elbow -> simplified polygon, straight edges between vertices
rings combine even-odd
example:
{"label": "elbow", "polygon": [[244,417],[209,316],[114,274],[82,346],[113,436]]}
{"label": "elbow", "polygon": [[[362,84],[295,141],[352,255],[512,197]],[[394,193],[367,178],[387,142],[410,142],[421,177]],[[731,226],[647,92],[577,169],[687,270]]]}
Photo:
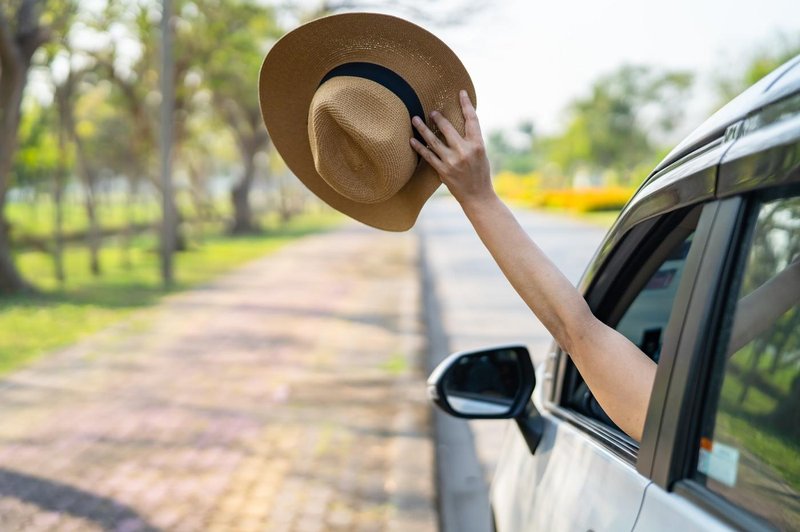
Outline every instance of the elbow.
{"label": "elbow", "polygon": [[597,330],[598,326],[605,326],[592,313],[585,301],[581,300],[583,304],[581,308],[575,312],[570,320],[563,323],[563,332],[557,340],[560,346],[573,357],[577,354],[581,353],[585,351],[584,347],[595,342],[597,335]]}

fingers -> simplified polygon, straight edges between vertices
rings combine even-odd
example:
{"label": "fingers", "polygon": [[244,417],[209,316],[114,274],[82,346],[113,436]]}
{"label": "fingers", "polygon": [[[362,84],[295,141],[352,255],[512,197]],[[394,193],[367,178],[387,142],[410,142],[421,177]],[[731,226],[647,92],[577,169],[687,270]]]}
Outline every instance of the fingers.
{"label": "fingers", "polygon": [[414,138],[410,138],[411,147],[441,176],[445,169],[444,165],[437,155],[431,150]]}
{"label": "fingers", "polygon": [[465,132],[467,138],[473,140],[482,139],[480,126],[475,109],[466,91],[462,90],[460,93],[460,99],[463,115],[465,119]]}
{"label": "fingers", "polygon": [[448,147],[430,130],[421,118],[416,116],[412,119],[412,123],[416,128],[427,143],[431,150],[435,152],[437,156],[442,157],[449,151]]}
{"label": "fingers", "polygon": [[433,111],[429,114],[443,134],[446,140],[448,145],[451,149],[455,149],[464,140],[452,124],[438,111]]}

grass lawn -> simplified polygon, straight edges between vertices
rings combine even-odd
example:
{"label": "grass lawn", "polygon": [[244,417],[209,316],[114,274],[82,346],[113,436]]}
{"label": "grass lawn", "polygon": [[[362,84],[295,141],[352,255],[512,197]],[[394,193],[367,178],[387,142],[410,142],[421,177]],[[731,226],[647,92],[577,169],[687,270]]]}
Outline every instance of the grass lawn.
{"label": "grass lawn", "polygon": [[155,251],[157,243],[153,236],[137,237],[130,251],[130,266],[125,266],[120,248],[109,240],[100,256],[104,275],[98,278],[91,277],[88,269],[89,259],[87,249],[80,247],[68,248],[65,254],[66,284],[61,288],[54,276],[52,260],[49,255],[33,251],[19,253],[16,258],[21,272],[41,290],[38,294],[0,298],[0,374],[6,373],[25,364],[50,351],[70,344],[121,319],[134,310],[155,304],[167,293],[181,291],[211,279],[228,270],[274,251],[296,238],[331,227],[344,219],[337,213],[303,215],[296,218],[285,227],[271,230],[259,235],[242,237],[210,236],[190,246],[188,251],[177,254],[175,268],[176,286],[168,292],[162,288],[159,276],[159,259]]}

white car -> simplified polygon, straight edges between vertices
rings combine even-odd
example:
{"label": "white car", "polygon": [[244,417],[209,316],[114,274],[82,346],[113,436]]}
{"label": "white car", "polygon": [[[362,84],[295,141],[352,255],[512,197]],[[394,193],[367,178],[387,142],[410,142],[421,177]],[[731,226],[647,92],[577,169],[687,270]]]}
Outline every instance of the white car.
{"label": "white car", "polygon": [[545,364],[534,372],[525,346],[506,346],[451,355],[431,374],[428,390],[433,403],[452,415],[470,419],[515,418],[520,431],[509,431],[493,481],[489,501],[497,531],[618,530],[652,531],[800,529],[800,179],[800,60],[798,56],[757,83],[713,116],[673,150],[644,183],[619,216],[579,285],[595,315],[630,339],[659,365],[641,443],[626,436],[604,413],[565,352],[554,345]]}

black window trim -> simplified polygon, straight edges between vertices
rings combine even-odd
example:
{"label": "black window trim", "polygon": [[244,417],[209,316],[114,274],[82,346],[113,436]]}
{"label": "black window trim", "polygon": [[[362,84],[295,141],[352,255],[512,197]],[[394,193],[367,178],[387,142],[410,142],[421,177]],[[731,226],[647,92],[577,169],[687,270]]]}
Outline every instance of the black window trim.
{"label": "black window trim", "polygon": [[[674,322],[681,322],[677,317],[684,314],[694,282],[696,270],[699,266],[699,257],[704,251],[715,213],[716,202],[698,202],[643,221],[626,234],[608,257],[587,291],[585,296],[593,312],[611,310],[607,293],[618,285],[617,280],[622,272],[635,270],[649,259],[650,253],[631,262],[632,251],[640,249],[643,243],[660,234],[671,232],[689,216],[693,216],[696,209],[700,211],[692,247],[688,257],[680,287],[674,303],[670,319],[670,329]],[[620,431],[562,405],[566,391],[572,384],[567,383],[569,362],[568,355],[559,348],[556,352],[556,377],[548,407],[550,412],[586,433],[613,454],[621,458],[646,476],[652,466],[649,462],[654,454],[654,450],[646,447],[655,445],[655,439],[646,438],[639,444]],[[655,404],[651,401],[648,417],[661,418],[661,405]],[[658,241],[649,243],[651,251],[659,247]],[[668,346],[662,346],[662,360]]]}
{"label": "black window trim", "polygon": [[[691,421],[697,418],[697,410],[702,408],[701,375],[706,375],[711,356],[701,356],[713,348],[719,328],[719,306],[725,301],[731,269],[741,243],[743,215],[743,201],[739,196],[715,202],[717,207],[699,269],[695,278],[695,287],[687,306],[680,335],[674,348],[662,353],[660,363],[668,370],[656,375],[653,397],[663,396],[658,430],[648,434],[646,423],[645,437],[654,438],[650,460],[652,466],[648,472],[640,470],[665,490],[670,490],[675,481],[686,478],[686,463],[690,456],[689,443],[698,441],[697,429]],[[652,417],[648,411],[647,424]],[[651,408],[656,401],[651,400]]]}
{"label": "black window trim", "polygon": [[[800,187],[796,183],[766,189],[756,190],[744,195],[732,197],[720,201],[725,207],[725,212],[714,229],[714,245],[722,255],[704,266],[701,276],[718,279],[716,293],[720,295],[694,311],[705,313],[707,326],[697,330],[692,351],[683,351],[684,366],[675,379],[675,386],[668,397],[664,415],[676,429],[672,433],[681,435],[665,441],[666,445],[658,449],[652,479],[663,488],[677,493],[733,526],[747,530],[762,529],[775,529],[774,525],[693,480],[704,416],[707,408],[716,407],[724,364],[719,353],[725,350],[730,335],[731,315],[736,302],[726,295],[737,287],[745,267],[760,205],[765,202],[787,197],[800,195]],[[698,295],[698,302],[702,301],[703,295]],[[712,352],[713,356],[700,356]]]}

